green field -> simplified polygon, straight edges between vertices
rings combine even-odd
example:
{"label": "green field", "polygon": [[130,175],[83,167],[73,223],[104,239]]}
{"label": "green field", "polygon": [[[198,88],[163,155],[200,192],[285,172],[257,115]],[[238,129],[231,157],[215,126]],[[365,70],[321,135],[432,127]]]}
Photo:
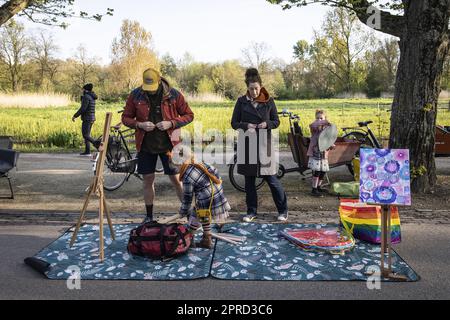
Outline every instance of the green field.
{"label": "green field", "polygon": [[[78,105],[67,107],[52,107],[36,109],[32,108],[0,108],[0,135],[14,136],[16,148],[22,151],[60,151],[79,150],[82,144],[81,127],[81,121],[72,122],[71,118],[77,109]],[[359,121],[371,120],[375,122],[370,126],[378,137],[389,137],[390,99],[367,99],[355,100],[325,99],[323,100],[293,101],[277,101],[277,107],[279,111],[287,109],[298,114],[301,119],[301,125],[305,134],[309,134],[308,126],[314,118],[314,111],[319,108],[327,110],[329,121],[336,124],[339,128],[353,126]],[[223,132],[230,127],[230,120],[234,105],[234,101],[224,103],[194,103],[190,104],[195,114],[195,121],[200,121],[204,129],[217,129]],[[106,104],[98,103],[96,116],[98,120],[94,125],[92,134],[95,138],[101,134],[106,111],[113,112],[113,124],[120,122],[120,115],[116,112],[122,109],[123,104]],[[438,116],[438,124],[450,125],[450,112],[446,109],[439,109]],[[286,134],[289,129],[288,121],[285,117],[280,124],[280,140],[282,144],[286,144]],[[193,132],[193,125],[189,125],[186,130]]]}

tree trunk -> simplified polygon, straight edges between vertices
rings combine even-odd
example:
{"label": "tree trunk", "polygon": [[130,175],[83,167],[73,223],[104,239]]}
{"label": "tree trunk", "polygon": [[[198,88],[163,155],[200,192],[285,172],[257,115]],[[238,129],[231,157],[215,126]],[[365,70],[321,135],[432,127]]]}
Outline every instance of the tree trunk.
{"label": "tree trunk", "polygon": [[400,49],[401,53],[396,80],[395,93],[392,109],[389,148],[406,148],[410,150],[411,164],[412,191],[424,193],[430,191],[436,185],[436,169],[434,156],[435,138],[435,130],[438,98],[440,93],[440,82],[444,62],[448,52],[449,40],[448,34],[449,10],[449,0],[444,0],[411,0],[405,9],[406,27],[400,38]]}
{"label": "tree trunk", "polygon": [[10,0],[3,4],[0,8],[0,26],[4,24],[16,14],[20,12],[29,6],[33,1],[34,0]]}

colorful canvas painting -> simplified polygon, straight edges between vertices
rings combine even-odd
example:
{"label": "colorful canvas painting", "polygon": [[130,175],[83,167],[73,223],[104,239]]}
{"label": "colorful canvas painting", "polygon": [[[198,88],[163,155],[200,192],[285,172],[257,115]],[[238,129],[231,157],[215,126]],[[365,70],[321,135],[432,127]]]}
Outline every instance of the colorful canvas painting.
{"label": "colorful canvas painting", "polygon": [[407,206],[411,205],[410,176],[409,150],[405,149],[361,149],[360,154],[360,201],[366,203],[384,205],[392,205]]}

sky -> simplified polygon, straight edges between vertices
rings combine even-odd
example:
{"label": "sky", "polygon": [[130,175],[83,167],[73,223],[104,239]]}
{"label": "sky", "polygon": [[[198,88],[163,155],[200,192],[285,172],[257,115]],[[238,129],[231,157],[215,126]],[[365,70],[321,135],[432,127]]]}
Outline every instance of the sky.
{"label": "sky", "polygon": [[44,29],[53,34],[59,49],[58,57],[65,58],[73,56],[77,47],[82,44],[87,48],[90,56],[97,57],[100,63],[107,64],[111,58],[111,43],[119,34],[121,24],[124,19],[137,20],[153,37],[153,47],[159,55],[169,54],[178,61],[188,51],[196,61],[211,62],[219,62],[230,59],[242,59],[242,50],[252,42],[266,42],[270,48],[270,56],[282,59],[289,63],[292,59],[294,45],[299,39],[312,40],[313,29],[319,30],[328,8],[320,5],[292,9],[283,11],[280,6],[273,5],[264,0],[171,0],[167,1],[155,0],[77,0],[75,9],[95,13],[103,13],[108,7],[115,9],[114,16],[105,16],[101,22],[73,19],[69,20],[70,26],[65,30],[56,27],[50,28],[26,21],[27,30]]}

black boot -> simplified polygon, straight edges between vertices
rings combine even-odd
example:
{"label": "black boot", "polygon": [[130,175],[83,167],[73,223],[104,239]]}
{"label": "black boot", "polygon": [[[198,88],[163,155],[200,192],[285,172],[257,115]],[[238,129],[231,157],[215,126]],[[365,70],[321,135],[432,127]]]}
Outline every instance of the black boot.
{"label": "black boot", "polygon": [[311,192],[311,195],[315,197],[323,197],[323,196],[319,191],[317,188],[313,188]]}

